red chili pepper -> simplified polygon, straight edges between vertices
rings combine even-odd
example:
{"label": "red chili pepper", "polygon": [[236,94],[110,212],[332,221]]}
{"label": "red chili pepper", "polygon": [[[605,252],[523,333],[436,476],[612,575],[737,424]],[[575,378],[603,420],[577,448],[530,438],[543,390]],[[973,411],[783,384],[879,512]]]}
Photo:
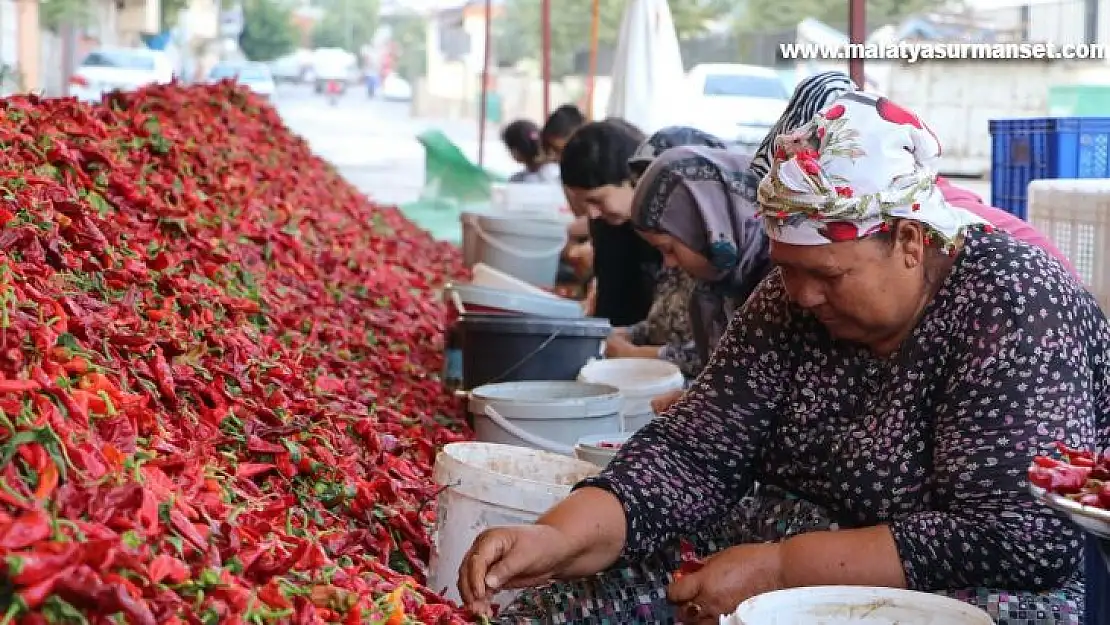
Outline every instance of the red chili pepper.
{"label": "red chili pepper", "polygon": [[22,393],[40,390],[41,386],[37,382],[29,380],[16,380],[8,379],[6,380],[0,380],[0,393]]}
{"label": "red chili pepper", "polygon": [[13,583],[19,586],[27,586],[35,584],[55,574],[60,570],[74,563],[81,550],[73,543],[65,545],[60,552],[37,551],[12,553],[7,556],[7,564],[8,578]]}
{"label": "red chili pepper", "polygon": [[166,579],[171,583],[181,583],[188,579],[189,575],[189,570],[186,564],[180,560],[168,555],[163,554],[155,557],[151,562],[149,566],[149,576],[151,583],[160,583]]}
{"label": "red chili pepper", "polygon": [[52,533],[52,519],[44,512],[38,509],[29,511],[14,519],[10,525],[0,531],[0,549],[11,551],[22,549],[49,538]]}
{"label": "red chili pepper", "polygon": [[679,567],[674,575],[675,579],[679,579],[685,575],[695,573],[701,570],[705,565],[704,561],[697,556],[692,544],[683,538],[680,542],[680,558]]}
{"label": "red chili pepper", "polygon": [[40,579],[27,585],[18,591],[18,596],[29,610],[38,609],[53,593],[58,582],[72,573],[73,567],[54,569]]}

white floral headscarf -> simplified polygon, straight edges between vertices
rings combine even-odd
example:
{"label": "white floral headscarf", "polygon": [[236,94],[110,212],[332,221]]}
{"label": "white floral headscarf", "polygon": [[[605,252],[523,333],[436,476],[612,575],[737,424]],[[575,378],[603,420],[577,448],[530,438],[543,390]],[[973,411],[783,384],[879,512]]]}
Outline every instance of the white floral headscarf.
{"label": "white floral headscarf", "polygon": [[887,229],[894,219],[912,219],[926,226],[929,236],[949,250],[968,227],[987,223],[969,212],[946,203],[936,184],[936,164],[942,149],[935,135],[916,115],[885,98],[862,92],[849,92],[817,114],[809,124],[776,139],[771,170],[759,186],[759,200],[766,230],[771,239],[794,245],[819,245],[862,238]]}

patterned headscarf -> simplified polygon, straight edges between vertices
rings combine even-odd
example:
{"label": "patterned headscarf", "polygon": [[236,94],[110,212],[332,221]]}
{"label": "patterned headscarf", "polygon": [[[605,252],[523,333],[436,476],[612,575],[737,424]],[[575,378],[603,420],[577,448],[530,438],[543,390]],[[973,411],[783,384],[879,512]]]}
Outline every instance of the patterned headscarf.
{"label": "patterned headscarf", "polygon": [[752,160],[751,170],[761,178],[767,175],[771,168],[773,146],[775,138],[800,127],[811,121],[816,114],[846,92],[855,91],[856,87],[848,75],[838,71],[829,71],[809,77],[799,82],[785,110],[778,121],[761,143]]}
{"label": "patterned headscarf", "polygon": [[912,219],[926,226],[930,239],[934,237],[948,250],[969,226],[986,223],[969,212],[946,203],[936,184],[935,164],[942,152],[936,136],[916,115],[885,98],[864,92],[849,92],[802,127],[776,139],[771,171],[759,185],[759,199],[768,235],[776,241],[798,245],[818,245],[861,238],[887,229],[893,219]]}
{"label": "patterned headscarf", "polygon": [[702,146],[715,149],[726,149],[726,144],[715,136],[692,127],[684,126],[672,126],[657,131],[641,144],[628,162],[631,170],[638,176],[642,176],[644,172],[658,156],[667,150],[682,146]]}
{"label": "patterned headscarf", "polygon": [[658,156],[644,174],[636,189],[633,201],[632,225],[639,230],[668,234],[708,259],[719,272],[718,280],[699,284],[691,296],[690,319],[699,353],[705,362],[723,334],[736,307],[743,304],[770,270],[769,244],[757,214],[756,197],[758,179],[749,169],[750,157],[719,149],[688,146],[669,149]]}

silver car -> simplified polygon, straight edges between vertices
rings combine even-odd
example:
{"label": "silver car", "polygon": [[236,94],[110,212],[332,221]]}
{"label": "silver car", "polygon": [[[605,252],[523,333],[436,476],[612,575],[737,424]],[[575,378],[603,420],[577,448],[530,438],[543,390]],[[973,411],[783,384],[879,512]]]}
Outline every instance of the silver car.
{"label": "silver car", "polygon": [[256,94],[268,99],[273,98],[276,92],[276,85],[269,67],[262,63],[249,62],[251,63],[220,63],[213,67],[208,74],[208,81],[212,83],[227,79],[231,79],[245,86]]}

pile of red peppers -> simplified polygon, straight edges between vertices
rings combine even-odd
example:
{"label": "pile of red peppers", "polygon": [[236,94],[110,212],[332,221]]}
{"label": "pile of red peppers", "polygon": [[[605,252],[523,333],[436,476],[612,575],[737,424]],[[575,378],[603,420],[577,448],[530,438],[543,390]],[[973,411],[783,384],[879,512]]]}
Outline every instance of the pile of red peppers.
{"label": "pile of red peppers", "polygon": [[272,108],[229,84],[200,87],[159,86],[132,94],[114,94],[97,107],[30,96],[0,100],[0,552],[6,571],[0,578],[0,624],[87,623],[150,625],[270,623],[461,623],[468,616],[423,586],[437,491],[428,476],[438,446],[469,437],[456,400],[443,392],[439,380],[444,314],[437,290],[464,273],[457,251],[430,239],[391,208],[374,206],[286,129]]}

